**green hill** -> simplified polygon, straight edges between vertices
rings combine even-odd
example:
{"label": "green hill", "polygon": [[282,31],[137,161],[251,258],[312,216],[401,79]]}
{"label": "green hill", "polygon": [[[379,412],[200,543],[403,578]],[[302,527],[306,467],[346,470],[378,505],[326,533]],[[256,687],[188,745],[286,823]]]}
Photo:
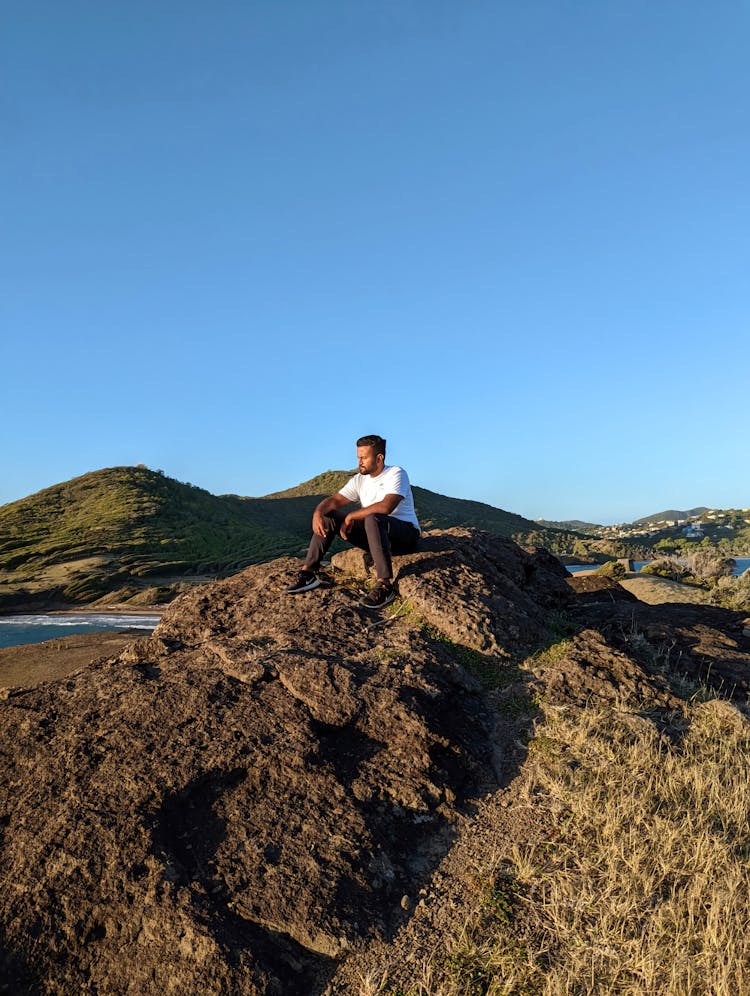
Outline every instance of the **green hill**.
{"label": "green hill", "polygon": [[680,510],[670,509],[634,520],[631,524],[633,526],[646,526],[661,522],[683,520],[698,517],[710,510],[707,507],[702,506],[687,510]]}
{"label": "green hill", "polygon": [[540,526],[544,528],[551,528],[556,530],[571,531],[587,535],[597,536],[601,534],[604,528],[602,525],[588,522],[583,520],[567,520],[557,521],[551,520],[539,519],[534,521]]}
{"label": "green hill", "polygon": [[[557,553],[569,552],[579,537],[575,532],[552,528],[482,502],[445,496],[421,487],[413,486],[415,506],[422,528],[449,528],[454,526],[475,527],[509,537],[524,545],[541,546]],[[311,513],[315,504],[322,496],[334,493],[341,488],[355,471],[334,471],[330,470],[290,489],[265,496],[275,500],[307,496],[314,499],[309,506]]]}
{"label": "green hill", "polygon": [[282,491],[272,493],[264,497],[272,499],[280,499],[328,495],[335,493],[342,488],[351,477],[356,474],[356,470],[342,471],[327,470],[311,479],[296,486]]}
{"label": "green hill", "polygon": [[[291,489],[260,498],[245,498],[234,495],[216,496],[191,484],[184,484],[144,467],[116,467],[89,473],[0,508],[0,610],[49,604],[86,603],[99,599],[136,602],[173,597],[177,582],[194,582],[231,573],[250,564],[304,552],[309,537],[311,513],[321,496],[337,491],[350,476],[350,471],[329,471]],[[413,489],[422,527],[474,526],[514,538],[530,545],[543,545],[561,551],[576,540],[574,535],[542,528],[530,520],[483,503],[446,497],[422,488]]]}
{"label": "green hill", "polygon": [[[89,473],[0,508],[0,606],[29,602],[84,602],[118,591],[123,600],[135,597],[146,587],[169,586],[178,578],[201,579],[298,550],[302,523],[308,523],[307,502],[287,501],[283,508],[271,500],[218,496],[142,467],[117,467]],[[30,599],[10,597],[20,588],[29,593]]]}

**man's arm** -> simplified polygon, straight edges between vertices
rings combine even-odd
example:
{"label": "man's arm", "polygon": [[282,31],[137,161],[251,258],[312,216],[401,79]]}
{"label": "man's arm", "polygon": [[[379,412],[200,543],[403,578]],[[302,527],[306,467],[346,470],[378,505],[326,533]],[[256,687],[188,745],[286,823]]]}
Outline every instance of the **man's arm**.
{"label": "man's arm", "polygon": [[340,532],[342,538],[346,539],[352,522],[361,520],[372,514],[381,514],[390,515],[402,500],[403,496],[396,494],[388,494],[378,502],[356,510],[348,514],[341,525]]}
{"label": "man's arm", "polygon": [[321,537],[325,537],[325,528],[322,521],[322,517],[331,511],[341,507],[350,503],[350,500],[339,493],[328,497],[318,504],[314,511],[312,519],[312,528],[314,533]]}

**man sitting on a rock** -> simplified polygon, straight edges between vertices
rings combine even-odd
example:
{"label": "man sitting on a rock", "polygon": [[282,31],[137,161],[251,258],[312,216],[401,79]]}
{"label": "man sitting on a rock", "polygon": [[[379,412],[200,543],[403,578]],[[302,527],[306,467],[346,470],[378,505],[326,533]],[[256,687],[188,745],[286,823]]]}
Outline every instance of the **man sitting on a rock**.
{"label": "man sitting on a rock", "polygon": [[[411,553],[416,549],[420,534],[408,475],[401,467],[385,465],[386,440],[377,435],[367,435],[357,440],[358,473],[337,493],[323,500],[315,509],[312,520],[313,535],[303,567],[295,581],[287,590],[291,595],[311,590],[322,584],[317,573],[321,562],[337,534],[353,545],[369,552],[373,559],[377,575],[377,585],[361,602],[366,608],[377,610],[392,602],[395,597],[391,553],[400,554]],[[342,507],[357,501],[361,508],[345,513]]]}

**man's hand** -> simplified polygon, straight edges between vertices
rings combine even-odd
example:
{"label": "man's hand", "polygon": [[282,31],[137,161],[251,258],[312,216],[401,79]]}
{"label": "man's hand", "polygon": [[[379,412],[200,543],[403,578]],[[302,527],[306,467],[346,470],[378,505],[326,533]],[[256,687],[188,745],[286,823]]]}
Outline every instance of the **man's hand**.
{"label": "man's hand", "polygon": [[333,511],[349,503],[347,499],[340,494],[336,494],[324,499],[316,508],[313,513],[312,520],[312,525],[313,533],[321,538],[325,538],[326,532],[324,517]]}
{"label": "man's hand", "polygon": [[341,525],[340,530],[341,539],[348,540],[348,533],[351,528],[353,521],[355,521],[352,513],[349,513],[345,518]]}
{"label": "man's hand", "polygon": [[322,515],[318,507],[313,514],[312,525],[313,533],[322,538],[325,538],[325,528]]}

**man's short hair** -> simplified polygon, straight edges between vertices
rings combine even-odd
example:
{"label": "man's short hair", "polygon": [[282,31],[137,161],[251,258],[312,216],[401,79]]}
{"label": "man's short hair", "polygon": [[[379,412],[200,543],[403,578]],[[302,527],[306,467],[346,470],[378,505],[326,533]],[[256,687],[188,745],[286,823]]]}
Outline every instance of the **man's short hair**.
{"label": "man's short hair", "polygon": [[359,438],[356,443],[357,447],[364,446],[369,446],[373,448],[375,455],[381,454],[385,457],[386,447],[386,440],[379,435],[371,434]]}

